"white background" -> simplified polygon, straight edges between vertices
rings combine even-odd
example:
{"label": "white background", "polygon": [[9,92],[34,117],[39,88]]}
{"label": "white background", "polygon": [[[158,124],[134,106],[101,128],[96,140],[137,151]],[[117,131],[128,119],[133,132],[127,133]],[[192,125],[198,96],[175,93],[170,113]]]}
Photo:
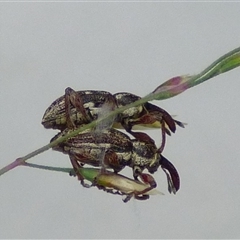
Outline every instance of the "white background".
{"label": "white background", "polygon": [[[197,74],[219,57],[240,45],[240,7],[239,3],[95,3],[56,3],[0,3],[0,10],[0,147],[0,167],[4,167],[18,157],[22,156],[48,143],[57,131],[44,129],[40,122],[46,108],[58,97],[64,94],[65,88],[69,86],[76,90],[94,89],[114,92],[127,91],[143,97],[164,81],[174,76],[185,74]],[[181,179],[181,187],[177,195],[170,195],[167,190],[166,178],[161,169],[155,175],[159,190],[164,192],[166,196],[154,196],[146,201],[132,200],[125,205],[119,196],[111,195],[95,189],[84,189],[75,179],[65,174],[19,167],[0,177],[0,238],[240,238],[240,174],[239,148],[240,134],[240,114],[239,109],[240,69],[235,69],[185,92],[177,97],[156,103],[180,120],[189,124],[184,129],[178,128],[175,134],[168,138],[164,154],[178,169]],[[71,167],[67,156],[50,150],[34,158],[30,162],[55,166]],[[153,131],[149,133],[160,143],[160,131]],[[126,174],[132,174],[129,169]]]}

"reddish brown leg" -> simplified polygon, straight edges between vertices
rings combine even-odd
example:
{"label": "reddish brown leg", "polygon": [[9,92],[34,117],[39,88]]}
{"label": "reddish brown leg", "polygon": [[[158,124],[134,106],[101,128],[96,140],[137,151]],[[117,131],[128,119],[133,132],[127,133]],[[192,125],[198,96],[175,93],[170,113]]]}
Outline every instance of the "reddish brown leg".
{"label": "reddish brown leg", "polygon": [[144,191],[135,192],[135,195],[137,192],[137,195],[143,194],[142,195],[157,187],[157,184],[155,180],[150,174],[142,173],[140,174],[139,175],[139,176],[143,182],[150,185],[150,186],[143,190]]}
{"label": "reddish brown leg", "polygon": [[80,96],[74,90],[69,87],[65,89],[65,109],[67,126],[69,129],[74,128],[76,127],[70,116],[71,114],[71,105],[80,113],[81,113],[85,122],[89,122],[89,121],[86,110],[84,107],[83,102]]}
{"label": "reddish brown leg", "polygon": [[145,200],[149,199],[149,195],[138,195],[139,193],[138,192],[134,192],[129,194],[124,198],[122,199],[125,204],[127,202],[133,197],[138,200]]}
{"label": "reddish brown leg", "polygon": [[149,199],[149,195],[145,195],[139,196],[135,194],[135,196],[134,197],[138,200],[145,200]]}
{"label": "reddish brown leg", "polygon": [[142,142],[146,142],[147,144],[151,144],[155,145],[155,142],[150,136],[145,133],[141,132],[137,132],[129,131],[129,132],[133,137]]}
{"label": "reddish brown leg", "polygon": [[151,124],[157,121],[161,123],[162,142],[158,150],[161,153],[163,150],[165,146],[166,140],[166,132],[165,123],[162,118],[162,115],[160,114],[157,115],[155,112],[156,115],[148,114],[143,115],[143,116],[136,120],[128,123],[124,122],[122,124],[126,131],[136,138],[138,140],[146,142],[154,142],[149,136],[143,133],[133,132],[132,130],[132,126],[142,124]]}
{"label": "reddish brown leg", "polygon": [[153,111],[151,114],[147,114],[141,117],[137,122],[137,124],[151,124],[157,121],[160,122],[161,128],[162,141],[160,146],[158,150],[158,152],[162,152],[165,146],[166,142],[166,135],[165,120],[164,122],[162,113],[156,113],[158,112],[153,113]]}
{"label": "reddish brown leg", "polygon": [[84,182],[84,178],[79,171],[79,168],[83,167],[81,166],[73,155],[69,155],[71,163],[76,174],[78,178],[78,179],[82,185],[83,186],[88,188],[90,187],[92,187]]}
{"label": "reddish brown leg", "polygon": [[136,165],[133,169],[133,175],[136,180],[140,177],[141,181],[145,183],[145,184],[149,184],[149,187],[146,187],[144,190],[140,191],[135,191],[134,194],[135,197],[141,195],[143,195],[154,188],[156,188],[157,184],[155,180],[150,174],[142,173],[142,170],[137,166]]}
{"label": "reddish brown leg", "polygon": [[127,195],[125,199],[122,200],[126,203],[127,202],[133,197],[139,200],[145,200],[149,199],[149,195],[147,194],[145,194],[157,186],[156,182],[152,176],[148,174],[142,173],[140,173],[139,176],[143,182],[150,185],[150,186],[141,191],[135,191]]}
{"label": "reddish brown leg", "polygon": [[162,122],[162,126],[161,130],[162,134],[162,141],[160,146],[158,150],[159,153],[162,153],[166,143],[166,136],[165,125],[164,127],[165,122]]}
{"label": "reddish brown leg", "polygon": [[126,203],[135,195],[132,193],[130,194],[129,194],[124,198],[122,199],[124,203]]}
{"label": "reddish brown leg", "polygon": [[130,122],[131,128],[133,125],[146,124],[152,124],[156,122],[157,121],[159,121],[159,118],[152,114],[145,114],[139,118],[135,120],[133,120]]}
{"label": "reddish brown leg", "polygon": [[110,150],[109,150],[105,152],[104,161],[105,166],[107,166],[111,168],[116,172],[122,171],[121,170],[125,167],[121,165],[119,161],[118,156],[114,151]]}

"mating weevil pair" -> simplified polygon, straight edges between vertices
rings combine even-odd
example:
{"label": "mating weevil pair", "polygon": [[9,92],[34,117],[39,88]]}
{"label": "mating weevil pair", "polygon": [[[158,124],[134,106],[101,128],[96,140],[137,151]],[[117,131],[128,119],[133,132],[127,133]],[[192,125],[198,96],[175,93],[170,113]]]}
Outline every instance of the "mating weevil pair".
{"label": "mating weevil pair", "polygon": [[[146,103],[137,107],[133,107],[124,111],[115,118],[113,126],[121,126],[136,139],[131,140],[127,135],[115,129],[103,129],[102,133],[97,133],[91,130],[88,130],[73,137],[53,148],[69,155],[72,164],[79,178],[84,185],[83,180],[77,169],[86,163],[95,166],[101,166],[101,162],[98,157],[104,152],[104,166],[112,168],[116,173],[126,166],[133,167],[133,173],[135,180],[139,176],[141,177],[142,172],[146,167],[150,173],[154,173],[160,165],[167,175],[170,192],[176,192],[179,188],[179,177],[177,172],[173,165],[165,158],[161,154],[165,144],[165,135],[176,131],[176,125],[184,127],[182,123],[173,119],[166,111],[150,103]],[[111,109],[127,105],[139,99],[139,97],[129,93],[118,93],[113,95],[105,91],[80,91],[76,92],[70,88],[65,89],[65,95],[54,101],[46,111],[42,120],[42,124],[47,128],[59,129],[62,131],[55,136],[52,140],[64,135],[72,129],[91,122],[91,121],[96,120],[101,113],[104,105],[110,106]],[[145,133],[131,131],[135,125],[151,126],[154,124],[162,128],[162,144],[158,150],[153,140]],[[157,186],[154,180],[149,183],[151,189]],[[96,142],[96,135],[98,139]]]}
{"label": "mating weevil pair", "polygon": [[[141,176],[144,169],[146,169],[151,173],[156,172],[160,165],[167,175],[169,191],[175,193],[179,188],[180,182],[178,173],[174,166],[159,152],[155,144],[149,136],[144,133],[140,133],[142,136],[145,135],[145,140],[149,138],[148,142],[135,139],[131,139],[125,134],[115,129],[111,128],[103,130],[100,136],[101,142],[95,140],[97,136],[95,132],[91,130],[87,130],[77,135],[54,147],[53,149],[69,155],[72,164],[76,171],[85,164],[89,164],[93,166],[99,166],[103,165],[103,168],[111,168],[116,173],[122,170],[126,166],[133,168],[133,175],[136,180]],[[51,141],[55,140],[60,137],[66,135],[70,130],[66,129],[55,136]],[[146,191],[156,187],[156,183],[153,178],[150,182],[145,182],[150,184],[149,189],[146,189]],[[79,179],[84,186],[84,179],[78,174]],[[103,159],[103,163],[99,160],[99,156],[104,155]]]}

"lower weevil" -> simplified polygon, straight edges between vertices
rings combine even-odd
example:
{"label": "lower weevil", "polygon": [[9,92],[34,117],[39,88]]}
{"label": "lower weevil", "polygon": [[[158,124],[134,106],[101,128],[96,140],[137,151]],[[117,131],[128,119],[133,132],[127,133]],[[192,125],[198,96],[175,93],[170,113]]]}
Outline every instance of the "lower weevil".
{"label": "lower weevil", "polygon": [[[87,130],[79,134],[74,137],[70,138],[56,146],[53,149],[69,155],[72,164],[82,184],[84,185],[84,179],[78,171],[85,163],[94,166],[102,166],[104,172],[104,168],[112,168],[116,173],[122,170],[126,166],[133,168],[133,175],[135,179],[142,175],[143,170],[146,169],[151,173],[156,172],[160,165],[167,176],[169,191],[170,192],[176,193],[180,186],[180,181],[178,173],[174,166],[164,157],[156,146],[154,142],[147,134],[140,132],[135,132],[134,134],[138,139],[131,139],[125,134],[113,128],[111,129],[105,129],[104,131],[96,133],[95,131]],[[56,135],[51,141],[55,140],[61,136],[63,136],[71,130],[65,129],[65,130]],[[156,187],[155,180],[149,183],[152,189]],[[103,156],[102,162],[101,160],[101,156]]]}

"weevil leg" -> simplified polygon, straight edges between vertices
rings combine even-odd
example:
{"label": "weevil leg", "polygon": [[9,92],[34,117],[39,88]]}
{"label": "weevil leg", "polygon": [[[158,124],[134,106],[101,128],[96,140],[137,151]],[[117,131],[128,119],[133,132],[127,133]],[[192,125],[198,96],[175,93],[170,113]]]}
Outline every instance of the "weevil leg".
{"label": "weevil leg", "polygon": [[145,103],[145,108],[148,113],[148,114],[152,116],[152,121],[159,121],[163,120],[167,125],[170,130],[170,131],[174,133],[176,130],[176,125],[174,120],[170,114],[168,112],[161,108],[157,106],[150,103]]}
{"label": "weevil leg", "polygon": [[142,120],[139,121],[144,121],[148,119],[149,121],[149,123],[153,123],[157,121],[160,123],[161,127],[161,133],[162,139],[160,147],[159,146],[158,152],[162,152],[165,146],[166,142],[166,134],[167,132],[170,136],[170,132],[166,129],[165,124],[165,122],[162,117],[162,114],[156,113],[154,114],[156,115],[147,114],[143,116],[142,115]]}
{"label": "weevil leg", "polygon": [[157,184],[155,180],[150,174],[142,173],[140,174],[139,175],[140,178],[144,183],[149,184],[149,187],[148,187],[142,191],[135,192],[135,196],[142,195],[144,196],[144,194],[157,187]]}
{"label": "weevil leg", "polygon": [[161,130],[162,134],[162,141],[160,147],[158,148],[158,152],[161,153],[163,152],[166,142],[166,130],[165,132],[166,129],[164,125],[164,123],[163,121]]}
{"label": "weevil leg", "polygon": [[138,200],[146,200],[150,198],[148,194],[147,196],[146,194],[141,196],[135,195],[134,197]]}
{"label": "weevil leg", "polygon": [[126,131],[136,138],[138,140],[146,142],[148,141],[151,142],[155,142],[148,136],[146,136],[146,134],[138,132],[134,132],[133,133],[132,128],[134,125],[145,124],[151,124],[157,121],[160,122],[161,128],[162,141],[158,151],[161,152],[162,152],[165,146],[166,142],[166,133],[170,135],[170,131],[167,129],[166,129],[164,124],[165,124],[164,120],[162,119],[162,115],[158,115],[146,114],[136,120],[130,122],[122,121],[122,125]]}
{"label": "weevil leg", "polygon": [[142,142],[146,142],[144,143],[155,145],[155,141],[148,135],[145,133],[141,132],[137,132],[129,131],[130,134],[136,139]]}
{"label": "weevil leg", "polygon": [[84,178],[80,172],[79,169],[83,167],[81,166],[73,155],[69,155],[71,163],[75,172],[76,176],[77,176],[79,181],[80,181],[81,185],[87,188],[91,187],[91,185],[87,184],[84,182]]}
{"label": "weevil leg", "polygon": [[177,191],[173,183],[172,179],[170,175],[166,170],[167,169],[162,168],[165,173],[167,177],[168,189],[169,193],[174,193],[175,195]]}
{"label": "weevil leg", "polygon": [[131,193],[125,196],[126,197],[122,199],[124,203],[127,203],[130,199],[131,201],[132,196],[133,197],[138,200],[145,200],[149,199],[149,195],[141,195],[141,194],[137,192],[132,192],[134,193]]}
{"label": "weevil leg", "polygon": [[123,197],[122,201],[125,203],[126,203],[130,200],[131,200],[132,197],[134,197],[139,200],[144,200],[149,198],[149,196],[148,195],[138,196],[133,196],[136,194],[132,193],[128,194],[127,195],[122,193],[118,191],[113,191],[113,189],[107,189],[101,186],[97,185],[95,186],[99,187],[97,188],[111,194],[118,195],[122,195]]}
{"label": "weevil leg", "polygon": [[77,92],[72,89],[69,87],[65,89],[65,110],[67,126],[69,129],[74,128],[76,127],[70,116],[71,114],[71,105],[73,105],[76,109],[76,110],[82,114],[83,118],[83,119],[86,123],[89,122],[89,119],[85,108],[83,102],[81,98],[77,93]]}
{"label": "weevil leg", "polygon": [[76,171],[73,169],[72,168],[69,172],[69,175],[75,177],[76,177]]}
{"label": "weevil leg", "polygon": [[115,153],[117,152],[115,152],[110,149],[105,152],[104,161],[104,165],[107,166],[108,166],[113,169],[116,173],[120,171],[124,168],[119,161],[118,155]]}
{"label": "weevil leg", "polygon": [[[75,177],[76,177],[76,173],[74,169],[72,169],[69,171],[69,175]],[[84,163],[80,163],[78,162],[81,168],[82,167],[84,166]]]}
{"label": "weevil leg", "polygon": [[149,195],[140,195],[142,194],[137,192],[133,192],[125,195],[124,193],[123,197],[124,196],[122,200],[125,204],[126,203],[132,199],[133,197],[138,200],[145,200],[149,199]]}
{"label": "weevil leg", "polygon": [[134,196],[134,193],[129,193],[131,194],[125,195],[127,196],[123,198],[122,200],[125,204],[126,203]]}
{"label": "weevil leg", "polygon": [[138,200],[145,200],[149,199],[149,195],[145,194],[141,195],[141,193],[139,192],[133,192],[131,193],[126,195],[125,198],[122,199],[124,203],[126,203],[133,197]]}
{"label": "weevil leg", "polygon": [[133,169],[133,173],[134,179],[138,180],[139,177],[143,183],[150,185],[148,186],[150,187],[146,187],[144,190],[140,191],[134,191],[134,194],[135,198],[139,196],[144,198],[146,198],[142,196],[148,195],[144,193],[146,193],[153,189],[157,187],[157,184],[155,180],[151,175],[146,173],[142,173],[142,170],[137,166],[136,165]]}

